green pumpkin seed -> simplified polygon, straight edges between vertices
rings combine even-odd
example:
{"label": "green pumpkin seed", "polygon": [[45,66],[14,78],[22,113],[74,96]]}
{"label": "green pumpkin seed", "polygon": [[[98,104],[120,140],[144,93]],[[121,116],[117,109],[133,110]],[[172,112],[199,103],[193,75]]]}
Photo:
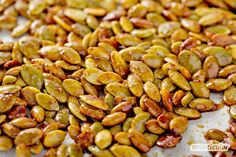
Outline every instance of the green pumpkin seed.
{"label": "green pumpkin seed", "polygon": [[185,90],[189,91],[190,89],[191,91],[191,88],[188,82],[183,76],[184,75],[182,75],[178,72],[174,70],[170,70],[169,69],[168,74],[172,82],[182,89]]}
{"label": "green pumpkin seed", "polygon": [[32,65],[24,65],[21,70],[21,75],[23,79],[26,83],[27,84],[30,86],[34,87],[38,89],[41,89],[43,84],[43,75],[41,71]]}
{"label": "green pumpkin seed", "polygon": [[42,107],[47,110],[55,111],[59,111],[59,105],[56,99],[53,97],[47,94],[43,93],[37,93],[35,97],[38,104]]}

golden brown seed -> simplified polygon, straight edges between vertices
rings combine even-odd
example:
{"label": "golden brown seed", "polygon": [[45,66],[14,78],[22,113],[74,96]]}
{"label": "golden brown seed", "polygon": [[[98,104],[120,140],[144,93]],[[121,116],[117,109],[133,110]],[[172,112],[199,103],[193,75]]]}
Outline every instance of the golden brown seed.
{"label": "golden brown seed", "polygon": [[104,72],[100,74],[97,79],[102,83],[105,84],[107,84],[115,82],[121,82],[122,80],[121,76],[113,72]]}
{"label": "golden brown seed", "polygon": [[227,79],[217,78],[215,79],[210,79],[210,80],[206,82],[206,85],[210,90],[215,91],[222,91],[226,89],[232,85],[232,82],[229,80]]}
{"label": "golden brown seed", "polygon": [[76,80],[72,79],[65,79],[62,84],[62,85],[66,92],[67,92],[71,95],[74,96],[79,97],[79,96],[84,94],[84,91],[80,82]]}
{"label": "golden brown seed", "polygon": [[82,149],[80,145],[76,144],[72,143],[74,144],[70,144],[67,148],[68,155],[72,157],[82,157],[83,155]]}
{"label": "golden brown seed", "polygon": [[177,136],[173,135],[164,135],[160,137],[157,142],[157,146],[164,148],[170,148],[174,147],[181,141],[182,137],[178,135]]}
{"label": "golden brown seed", "polygon": [[6,151],[12,148],[13,147],[13,143],[11,139],[9,137],[5,136],[0,136],[0,150],[2,151]]}
{"label": "golden brown seed", "polygon": [[190,82],[190,83],[192,90],[193,94],[197,97],[208,98],[210,97],[210,91],[205,84],[206,83],[200,82]]}
{"label": "golden brown seed", "polygon": [[183,76],[184,75],[182,75],[178,72],[174,70],[169,70],[168,73],[169,76],[173,83],[174,83],[178,86],[184,90],[188,90],[187,91],[191,90],[191,88],[188,82]]}
{"label": "golden brown seed", "polygon": [[191,108],[183,107],[177,107],[179,108],[175,108],[174,111],[176,114],[187,117],[188,118],[196,119],[200,117],[201,117],[201,113],[200,113],[196,110]]}
{"label": "golden brown seed", "polygon": [[119,144],[127,145],[131,145],[130,138],[129,140],[128,133],[123,131],[118,133],[117,133],[114,138]]}
{"label": "golden brown seed", "polygon": [[80,108],[80,112],[85,115],[98,120],[102,120],[105,116],[105,113],[101,110],[92,106],[87,105],[85,104],[81,104]]}
{"label": "golden brown seed", "polygon": [[224,95],[223,99],[226,104],[229,105],[234,105],[236,102],[236,90],[235,86],[232,86],[230,87],[226,90],[224,91]]}
{"label": "golden brown seed", "polygon": [[36,144],[40,139],[42,137],[43,133],[40,129],[36,128],[29,128],[31,129],[27,129],[23,130],[17,134],[16,138],[15,138],[14,142],[16,145],[20,144],[31,145]]}
{"label": "golden brown seed", "polygon": [[111,83],[106,86],[106,90],[114,96],[124,96],[122,97],[130,96],[130,92],[128,88],[123,84],[114,82],[115,83]]}
{"label": "golden brown seed", "polygon": [[29,148],[24,144],[19,144],[21,145],[17,145],[16,148],[16,157],[31,157],[31,153]]}
{"label": "golden brown seed", "polygon": [[161,112],[162,114],[162,109],[157,102],[151,99],[145,95],[143,95],[140,100],[140,107],[143,107],[145,111],[146,108],[150,114],[155,117],[157,117]]}
{"label": "golden brown seed", "polygon": [[125,120],[126,118],[126,114],[121,112],[117,112],[110,114],[105,117],[102,121],[102,124],[105,126],[113,126],[119,124]]}
{"label": "golden brown seed", "polygon": [[42,122],[44,118],[45,112],[43,108],[39,106],[35,106],[31,109],[30,113],[33,119],[34,119],[38,122]]}
{"label": "golden brown seed", "polygon": [[60,145],[64,140],[66,135],[66,132],[59,130],[54,130],[50,132],[45,136],[43,143],[46,147],[56,147]]}
{"label": "golden brown seed", "polygon": [[199,20],[199,24],[201,24],[203,26],[207,26],[212,25],[220,21],[221,19],[222,21],[223,15],[221,12],[214,12],[209,14],[208,14],[204,16],[200,19]]}
{"label": "golden brown seed", "polygon": [[102,100],[95,96],[89,95],[81,95],[80,98],[82,100],[86,103],[94,107],[104,110],[108,110],[109,108],[109,106],[104,102]]}
{"label": "golden brown seed", "polygon": [[185,95],[185,93],[181,90],[179,90],[175,92],[172,98],[173,104],[177,106],[180,105],[181,101],[181,100]]}
{"label": "golden brown seed", "polygon": [[193,100],[189,103],[189,107],[196,109],[200,111],[207,111],[212,109],[214,104],[215,103],[211,100],[203,98],[198,98]]}
{"label": "golden brown seed", "polygon": [[145,130],[145,122],[149,120],[150,118],[150,114],[146,112],[144,112],[137,114],[133,119],[131,124],[131,128],[138,131],[143,133]]}
{"label": "golden brown seed", "polygon": [[219,75],[217,76],[221,77],[224,77],[225,78],[234,73],[236,73],[236,65],[229,65],[225,67],[219,71]]}
{"label": "golden brown seed", "polygon": [[35,97],[38,104],[42,107],[47,110],[58,111],[59,111],[59,105],[56,99],[53,97],[47,94],[43,93],[37,93]]}
{"label": "golden brown seed", "polygon": [[149,120],[145,123],[147,130],[154,134],[162,134],[165,130],[159,126],[159,125],[156,119],[151,119]]}
{"label": "golden brown seed", "polygon": [[37,125],[36,121],[30,118],[22,117],[18,117],[20,118],[12,119],[14,120],[10,121],[10,124],[14,124],[13,125],[18,127],[21,128],[25,129],[26,128],[32,128],[36,126]]}
{"label": "golden brown seed", "polygon": [[160,92],[162,99],[164,107],[169,111],[172,111],[173,109],[173,107],[172,98],[170,93],[166,88],[162,88]]}
{"label": "golden brown seed", "polygon": [[149,81],[147,82],[143,85],[144,90],[148,97],[149,97],[154,100],[158,102],[160,102],[161,98],[160,92],[157,86],[153,83]]}
{"label": "golden brown seed", "polygon": [[134,129],[131,129],[128,131],[129,137],[131,141],[140,151],[144,152],[148,152],[150,149],[149,143],[148,142],[144,135],[138,131]]}
{"label": "golden brown seed", "polygon": [[111,152],[116,156],[132,157],[141,157],[141,154],[134,148],[130,146],[122,145],[113,145],[110,149]]}
{"label": "golden brown seed", "polygon": [[132,93],[133,94],[138,97],[140,97],[143,93],[143,84],[141,79],[138,75],[132,74],[133,75],[129,75],[127,79],[128,83],[128,86],[130,90]]}
{"label": "golden brown seed", "polygon": [[112,65],[114,69],[114,71],[120,75],[121,77],[125,77],[127,75],[128,71],[128,67],[121,55],[116,51],[112,51],[111,54],[111,59]]}
{"label": "golden brown seed", "polygon": [[110,144],[111,146],[112,140],[112,135],[110,131],[106,130],[101,130],[103,131],[98,132],[95,137],[95,143],[100,149],[104,149],[108,147]]}
{"label": "golden brown seed", "polygon": [[187,129],[188,123],[188,119],[186,117],[182,116],[177,116],[179,117],[175,117],[170,121],[169,126],[170,130],[175,134],[181,134]]}
{"label": "golden brown seed", "polygon": [[133,106],[132,105],[130,102],[122,102],[120,103],[113,108],[111,109],[110,113],[119,112],[119,111],[123,112],[128,113],[130,112]]}
{"label": "golden brown seed", "polygon": [[205,135],[206,140],[207,139],[211,139],[221,141],[226,137],[226,134],[223,132],[217,129],[210,129],[210,131],[209,129]]}
{"label": "golden brown seed", "polygon": [[60,54],[63,60],[72,64],[78,64],[82,61],[81,60],[80,56],[77,51],[71,48],[67,47],[62,47],[59,49],[60,53]]}
{"label": "golden brown seed", "polygon": [[225,66],[231,64],[233,58],[227,50],[221,47],[217,46],[210,46],[212,47],[207,47],[204,49],[203,50],[204,53],[208,55],[213,55],[217,60],[219,65],[221,66]]}
{"label": "golden brown seed", "polygon": [[30,151],[35,154],[40,154],[42,152],[43,148],[43,145],[40,141],[39,143],[30,147]]}
{"label": "golden brown seed", "polygon": [[213,56],[208,56],[205,60],[203,65],[203,69],[206,73],[206,77],[209,79],[217,77],[219,69],[219,66],[217,61],[215,57]]}

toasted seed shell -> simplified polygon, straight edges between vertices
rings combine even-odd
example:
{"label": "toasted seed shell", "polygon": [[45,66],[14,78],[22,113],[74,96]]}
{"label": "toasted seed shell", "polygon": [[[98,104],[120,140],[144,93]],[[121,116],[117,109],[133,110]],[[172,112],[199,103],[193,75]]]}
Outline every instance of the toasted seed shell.
{"label": "toasted seed shell", "polygon": [[175,108],[174,111],[176,114],[187,117],[188,118],[196,119],[200,117],[201,117],[201,113],[200,113],[196,110],[191,108],[183,107],[177,107],[179,108]]}
{"label": "toasted seed shell", "polygon": [[21,130],[17,127],[16,127],[13,125],[9,123],[6,123],[2,124],[2,131],[8,136],[12,138],[15,138],[20,131]]}
{"label": "toasted seed shell", "polygon": [[217,129],[210,129],[210,131],[209,129],[205,135],[206,140],[207,139],[211,139],[219,141],[221,141],[226,137],[227,137],[225,133],[224,132]]}
{"label": "toasted seed shell", "polygon": [[189,107],[194,108],[192,109],[196,109],[200,111],[207,111],[212,109],[214,104],[215,103],[211,100],[203,98],[198,98],[193,100],[189,103]]}
{"label": "toasted seed shell", "polygon": [[101,130],[103,131],[98,132],[95,137],[95,143],[100,149],[104,149],[108,147],[110,144],[111,146],[112,140],[112,135],[110,131],[106,130]]}
{"label": "toasted seed shell", "polygon": [[114,69],[114,71],[120,75],[121,77],[125,77],[127,75],[128,71],[128,67],[121,55],[116,51],[112,51],[111,54],[111,59],[112,65]]}
{"label": "toasted seed shell", "polygon": [[104,72],[100,74],[97,79],[99,80],[97,81],[99,81],[103,84],[107,84],[115,82],[121,82],[122,80],[122,78],[120,77],[121,76],[113,72]]}
{"label": "toasted seed shell", "polygon": [[78,118],[83,121],[86,121],[87,120],[86,116],[83,115],[80,111],[80,105],[77,98],[73,97],[69,97],[68,102],[68,107],[71,113],[73,114]]}
{"label": "toasted seed shell", "polygon": [[149,143],[148,142],[144,135],[138,131],[134,129],[131,129],[128,131],[129,137],[131,141],[140,151],[144,152],[148,152],[150,149]]}
{"label": "toasted seed shell", "polygon": [[36,100],[38,104],[42,107],[47,110],[58,111],[59,111],[59,105],[56,99],[53,97],[47,94],[43,93],[39,93],[37,94],[36,95]]}
{"label": "toasted seed shell", "polygon": [[103,110],[96,108],[95,107],[84,104],[81,104],[80,108],[80,112],[85,115],[98,120],[102,120],[105,116],[105,114]]}
{"label": "toasted seed shell", "polygon": [[190,83],[192,90],[193,94],[197,97],[208,98],[210,97],[210,91],[203,82],[190,82]]}
{"label": "toasted seed shell", "polygon": [[130,146],[122,145],[113,145],[110,149],[111,152],[117,157],[123,156],[124,157],[141,157],[140,153],[134,148]]}
{"label": "toasted seed shell", "polygon": [[200,19],[199,20],[199,24],[201,24],[203,26],[207,26],[212,25],[220,21],[221,19],[222,21],[223,15],[221,12],[213,12],[211,13],[210,13],[204,16]]}
{"label": "toasted seed shell", "polygon": [[118,133],[117,133],[114,138],[115,140],[116,141],[120,144],[127,145],[131,145],[131,142],[128,136],[128,133],[123,131]]}
{"label": "toasted seed shell", "polygon": [[165,130],[159,126],[159,125],[156,119],[151,119],[149,120],[145,123],[147,130],[154,134],[162,134]]}
{"label": "toasted seed shell", "polygon": [[233,58],[232,57],[229,52],[225,49],[221,47],[215,46],[210,46],[212,47],[208,47],[203,50],[205,54],[212,55],[217,59],[219,65],[221,66],[225,66],[231,64]]}
{"label": "toasted seed shell", "polygon": [[210,80],[206,82],[206,85],[210,90],[215,91],[222,91],[226,89],[232,85],[232,82],[229,80],[227,79],[217,78],[215,79],[210,79]]}
{"label": "toasted seed shell", "polygon": [[138,38],[130,34],[120,34],[116,35],[116,40],[121,44],[125,46],[135,46],[141,42],[142,41]]}
{"label": "toasted seed shell", "polygon": [[71,19],[77,22],[80,22],[86,19],[87,14],[86,13],[82,11],[77,9],[67,8],[64,10],[65,17],[66,16]]}
{"label": "toasted seed shell", "polygon": [[24,157],[22,156],[27,157],[31,157],[31,153],[29,148],[24,144],[20,144],[16,146],[16,157]]}
{"label": "toasted seed shell", "polygon": [[116,112],[111,114],[110,114],[105,117],[102,121],[102,124],[105,126],[112,126],[122,123],[126,118],[126,114],[121,112]]}
{"label": "toasted seed shell", "polygon": [[127,79],[128,83],[128,86],[133,95],[138,96],[136,97],[141,97],[143,93],[143,83],[141,79],[138,75],[132,74],[130,75],[129,75]]}
{"label": "toasted seed shell", "polygon": [[157,102],[144,95],[143,95],[140,100],[140,107],[142,102],[144,106],[145,109],[146,107],[148,111],[152,116],[157,117],[161,112],[162,114],[162,109]]}
{"label": "toasted seed shell", "polygon": [[152,99],[158,102],[160,102],[161,98],[160,92],[157,86],[153,83],[149,81],[147,82],[143,85],[143,86],[145,93]]}
{"label": "toasted seed shell", "polygon": [[46,147],[56,147],[60,145],[64,140],[66,135],[66,132],[59,130],[54,130],[50,132],[45,136],[43,143]]}
{"label": "toasted seed shell", "polygon": [[130,64],[130,71],[134,74],[138,75],[144,82],[150,81],[153,82],[154,80],[154,75],[150,68],[147,65],[140,61],[131,61]]}
{"label": "toasted seed shell", "polygon": [[39,106],[35,106],[31,109],[31,113],[30,111],[32,117],[38,122],[42,122],[44,120],[45,112],[43,108]]}
{"label": "toasted seed shell", "polygon": [[234,105],[236,102],[236,90],[235,86],[233,86],[229,87],[226,91],[225,89],[223,98],[224,102],[228,105]]}
{"label": "toasted seed shell", "polygon": [[0,94],[0,112],[5,112],[11,109],[15,103],[17,98],[18,97],[14,94]]}
{"label": "toasted seed shell", "polygon": [[83,152],[81,146],[77,144],[73,143],[69,145],[68,144],[67,151],[69,156],[72,157],[82,157],[83,156]]}
{"label": "toasted seed shell", "polygon": [[82,87],[80,82],[73,79],[65,79],[62,84],[63,87],[66,91],[67,92],[71,95],[74,96],[79,97],[79,95],[83,95],[84,93],[84,91]]}
{"label": "toasted seed shell", "polygon": [[12,125],[16,126],[20,128],[24,128],[22,129],[27,128],[32,128],[36,126],[37,125],[36,121],[35,121],[32,119],[24,117],[20,117],[15,119],[14,118],[11,122],[10,120],[10,124],[14,124]]}
{"label": "toasted seed shell", "polygon": [[13,147],[13,143],[11,139],[9,137],[5,136],[0,136],[0,149],[1,151],[5,151],[9,150]]}
{"label": "toasted seed shell", "polygon": [[208,56],[205,60],[203,65],[203,69],[206,73],[206,77],[209,79],[217,77],[219,69],[219,67],[218,62],[214,56]]}
{"label": "toasted seed shell", "polygon": [[114,157],[114,156],[110,151],[106,149],[104,150],[100,149],[96,146],[89,146],[88,149],[94,156],[99,157]]}
{"label": "toasted seed shell", "polygon": [[56,98],[59,102],[64,103],[67,101],[67,95],[61,84],[55,81],[51,81],[51,80],[46,79],[44,80],[45,84],[45,88],[49,94]]}
{"label": "toasted seed shell", "polygon": [[27,146],[36,144],[40,139],[42,137],[43,133],[40,129],[36,128],[29,128],[31,129],[26,129],[21,131],[16,137],[14,141],[14,142],[16,145],[23,144],[27,145]]}
{"label": "toasted seed shell", "polygon": [[177,85],[179,87],[184,90],[188,90],[187,91],[191,90],[191,88],[188,82],[183,76],[184,75],[182,75],[178,72],[174,70],[170,70],[169,69],[168,74],[173,83]]}
{"label": "toasted seed shell", "polygon": [[170,121],[169,126],[170,130],[175,134],[178,135],[176,134],[181,134],[187,129],[188,123],[188,119],[186,117],[182,116],[179,116],[175,117]]}
{"label": "toasted seed shell", "polygon": [[26,83],[27,84],[30,86],[32,86],[38,89],[41,89],[43,84],[43,76],[41,71],[32,65],[23,65],[23,66],[21,70],[21,75],[23,79]]}
{"label": "toasted seed shell", "polygon": [[104,72],[96,68],[88,68],[83,71],[83,76],[86,80],[92,84],[98,85],[102,85],[98,80],[98,76]]}
{"label": "toasted seed shell", "polygon": [[192,74],[201,69],[202,67],[202,66],[201,62],[199,58],[194,52],[188,50],[184,50],[180,52],[178,56],[179,61],[181,65],[185,66],[190,72]]}
{"label": "toasted seed shell", "polygon": [[143,133],[145,130],[145,122],[149,120],[150,118],[150,114],[146,112],[142,112],[144,113],[141,113],[135,116],[133,120],[132,119],[131,128],[141,132]]}
{"label": "toasted seed shell", "polygon": [[59,49],[61,57],[62,57],[62,59],[69,63],[74,64],[79,64],[81,63],[81,59],[80,56],[77,51],[71,48],[67,47],[60,47]]}
{"label": "toasted seed shell", "polygon": [[123,97],[127,96],[130,96],[130,92],[128,88],[124,85],[123,84],[114,82],[115,83],[111,83],[106,86],[107,91],[113,95],[114,96],[125,96]]}
{"label": "toasted seed shell", "polygon": [[92,95],[81,95],[79,96],[81,100],[82,100],[86,103],[94,107],[104,110],[108,110],[109,108],[109,106],[107,104],[97,97]]}
{"label": "toasted seed shell", "polygon": [[225,77],[224,78],[229,76],[231,74],[236,73],[236,65],[229,65],[225,67],[219,71],[219,75],[217,76],[221,77]]}
{"label": "toasted seed shell", "polygon": [[230,111],[229,109],[230,115],[233,119],[236,119],[236,105],[232,105],[231,107],[230,105]]}
{"label": "toasted seed shell", "polygon": [[157,142],[157,146],[158,146],[162,148],[170,148],[174,147],[179,143],[182,138],[182,137],[178,135],[179,136],[171,135],[164,135],[160,137]]}

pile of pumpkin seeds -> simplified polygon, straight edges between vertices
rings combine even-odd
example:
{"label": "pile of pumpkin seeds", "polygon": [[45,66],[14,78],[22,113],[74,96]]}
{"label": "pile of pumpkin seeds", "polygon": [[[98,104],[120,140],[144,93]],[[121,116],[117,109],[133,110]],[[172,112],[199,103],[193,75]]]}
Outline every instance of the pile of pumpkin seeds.
{"label": "pile of pumpkin seeds", "polygon": [[[228,104],[231,117],[229,123],[230,129],[225,132],[215,129],[208,130],[205,137],[212,143],[222,142],[230,145],[230,152],[214,152],[213,156],[234,155],[236,147],[236,16],[233,12],[236,7],[236,0],[0,0],[0,30],[11,30],[11,36],[17,39],[13,42],[0,42],[0,151],[6,151],[16,146],[16,157],[29,157],[33,154],[39,154],[46,150],[45,157],[82,157],[86,152],[96,157],[143,157],[154,146],[165,148],[175,147],[181,140],[181,136],[188,127],[188,120],[200,118],[202,113],[217,110]],[[224,94],[222,102],[218,104],[209,99],[211,92],[220,92]],[[67,134],[74,140],[73,144],[62,144]],[[19,16],[28,19],[23,23],[19,23]]]}

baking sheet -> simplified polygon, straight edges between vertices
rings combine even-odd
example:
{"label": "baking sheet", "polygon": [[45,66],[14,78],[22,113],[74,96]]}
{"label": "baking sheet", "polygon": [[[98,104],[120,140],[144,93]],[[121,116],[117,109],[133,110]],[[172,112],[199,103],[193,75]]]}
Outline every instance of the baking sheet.
{"label": "baking sheet", "polygon": [[[204,157],[210,157],[211,155],[207,152],[194,152],[190,151],[190,144],[194,143],[199,144],[206,144],[206,140],[205,140],[203,135],[208,129],[215,128],[225,131],[228,126],[229,115],[228,112],[228,107],[225,106],[225,107],[220,110],[212,112],[203,113],[201,118],[196,120],[191,120],[190,119],[188,128],[182,136],[183,137],[180,143],[174,148],[168,149],[164,149],[156,147],[156,146],[151,149],[147,154],[148,157],[186,157],[189,155],[193,154],[197,155],[201,155]],[[4,41],[10,41],[14,40],[9,36],[10,31],[1,31],[0,34],[0,39]],[[15,155],[15,148],[7,152],[0,152],[0,157],[14,157]],[[211,95],[211,99],[216,102],[216,103],[221,101],[222,99],[222,94],[216,93],[212,93]],[[68,135],[64,143],[71,143],[73,142],[70,138]],[[46,152],[45,151],[38,155],[33,155],[34,157],[38,157],[42,156]],[[24,20],[20,20],[20,23],[24,22]],[[89,155],[84,155],[87,156]]]}

